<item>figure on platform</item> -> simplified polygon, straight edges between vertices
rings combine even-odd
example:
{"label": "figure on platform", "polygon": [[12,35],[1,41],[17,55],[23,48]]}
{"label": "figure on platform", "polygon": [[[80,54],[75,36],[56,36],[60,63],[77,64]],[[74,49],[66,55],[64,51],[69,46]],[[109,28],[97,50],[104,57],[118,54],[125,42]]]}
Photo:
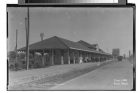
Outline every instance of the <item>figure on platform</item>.
{"label": "figure on platform", "polygon": [[83,63],[83,58],[81,57],[79,57],[79,61],[81,62],[79,62],[80,64]]}

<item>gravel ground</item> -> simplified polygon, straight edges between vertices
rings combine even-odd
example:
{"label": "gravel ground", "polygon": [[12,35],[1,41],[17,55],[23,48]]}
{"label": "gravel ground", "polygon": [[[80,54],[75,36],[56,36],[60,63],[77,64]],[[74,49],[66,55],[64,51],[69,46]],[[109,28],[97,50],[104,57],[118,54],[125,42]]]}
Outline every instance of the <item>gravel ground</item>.
{"label": "gravel ground", "polygon": [[113,62],[110,64],[109,64],[102,66],[99,68],[93,71],[91,71],[88,73],[80,76],[76,78],[75,78],[63,83],[62,85],[58,85],[51,88],[51,90],[132,90],[134,88],[133,83],[134,83],[133,78],[133,68],[132,64],[128,61],[120,61],[118,62]]}
{"label": "gravel ground", "polygon": [[47,90],[52,87],[56,85],[60,84],[71,79],[81,75],[87,73],[103,65],[108,64],[106,63],[102,64],[99,66],[98,65],[97,63],[86,63],[82,64],[76,64],[64,65],[60,65],[52,66],[48,68],[35,69],[27,71],[23,71],[13,72],[9,73],[10,85],[8,86],[8,90]]}

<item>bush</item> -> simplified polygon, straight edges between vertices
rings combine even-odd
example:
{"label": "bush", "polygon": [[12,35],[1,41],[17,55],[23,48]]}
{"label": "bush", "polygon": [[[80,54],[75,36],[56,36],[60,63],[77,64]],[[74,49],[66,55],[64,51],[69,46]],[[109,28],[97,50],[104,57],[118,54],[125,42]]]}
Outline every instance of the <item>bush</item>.
{"label": "bush", "polygon": [[9,68],[10,70],[14,70],[14,65],[10,65]]}
{"label": "bush", "polygon": [[15,70],[18,70],[19,68],[19,67],[18,63],[15,63]]}
{"label": "bush", "polygon": [[40,68],[42,66],[38,63],[35,63],[34,66],[34,68]]}

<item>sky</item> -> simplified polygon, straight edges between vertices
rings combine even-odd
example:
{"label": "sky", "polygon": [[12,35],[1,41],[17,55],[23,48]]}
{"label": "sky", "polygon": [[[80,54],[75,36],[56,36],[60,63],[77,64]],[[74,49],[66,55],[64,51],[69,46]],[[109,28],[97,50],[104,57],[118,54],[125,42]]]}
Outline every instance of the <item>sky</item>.
{"label": "sky", "polygon": [[[127,54],[128,56],[128,52],[130,49],[132,53],[133,49],[133,9],[131,8],[65,8],[61,7],[57,8],[51,7],[43,7],[33,8],[34,7],[30,8],[30,44],[37,42],[41,40],[40,36],[40,32],[45,34],[44,39],[49,38],[53,36],[56,36],[64,38],[76,42],[80,40],[83,40],[91,44],[98,44],[100,48],[104,50],[106,52],[111,53],[113,48],[119,48],[122,55]],[[18,48],[24,47],[26,43],[25,17],[27,16],[27,8],[19,7],[9,7],[8,9],[7,7],[8,15],[8,51],[14,50],[16,42],[16,28],[18,31]]]}

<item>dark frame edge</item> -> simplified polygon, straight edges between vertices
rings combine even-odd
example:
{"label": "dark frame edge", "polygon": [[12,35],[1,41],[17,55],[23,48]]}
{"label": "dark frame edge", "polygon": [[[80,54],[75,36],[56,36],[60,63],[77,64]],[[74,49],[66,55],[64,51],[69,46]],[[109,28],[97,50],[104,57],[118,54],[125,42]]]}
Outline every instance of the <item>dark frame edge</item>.
{"label": "dark frame edge", "polygon": [[12,4],[8,4],[5,6],[10,7],[132,7],[136,5],[133,3],[128,3],[125,5],[123,5],[119,4],[121,5],[117,4],[100,4],[86,3],[80,3],[82,4],[78,3],[80,4],[46,4],[40,5],[42,4],[38,5],[26,5]]}
{"label": "dark frame edge", "polygon": [[[130,91],[136,91],[136,5],[132,3],[128,3],[125,5],[117,5],[119,4],[115,5],[117,4],[111,5],[104,5],[88,4],[56,4],[40,5],[25,5],[11,4],[7,4],[6,7],[121,7],[119,8],[124,7],[132,7],[133,9],[133,55],[134,53],[133,58],[134,56],[133,63],[134,61],[133,70],[133,87]],[[9,83],[8,75],[9,71],[8,73],[8,59],[7,61],[7,91],[12,91],[12,90],[9,90],[8,89],[8,81]],[[121,90],[88,90],[89,91],[123,91]],[[8,11],[7,13],[7,39],[8,37]],[[47,90],[50,91],[60,91],[58,90]],[[66,90],[69,91],[77,91],[75,90]],[[76,90],[79,91],[84,91],[84,90]],[[130,90],[123,90],[124,91],[128,91]],[[59,90],[62,91],[66,91],[64,90]],[[13,91],[15,91],[17,90],[13,90]],[[23,89],[22,91],[24,91]],[[27,91],[26,89],[25,91]],[[43,89],[42,91],[44,91]],[[85,92],[86,91],[87,91],[86,89]]]}
{"label": "dark frame edge", "polygon": [[136,91],[136,6],[131,7],[133,8],[133,87],[132,91]]}

